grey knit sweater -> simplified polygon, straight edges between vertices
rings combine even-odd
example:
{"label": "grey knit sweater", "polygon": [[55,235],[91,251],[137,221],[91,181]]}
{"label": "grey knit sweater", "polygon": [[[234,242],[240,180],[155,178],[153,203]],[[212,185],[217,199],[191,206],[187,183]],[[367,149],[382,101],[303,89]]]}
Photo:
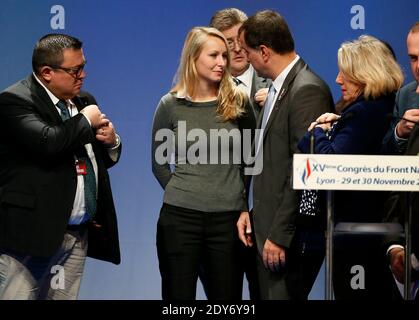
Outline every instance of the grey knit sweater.
{"label": "grey knit sweater", "polygon": [[[163,201],[168,204],[185,208],[207,212],[242,211],[247,209],[240,157],[241,150],[237,145],[237,140],[240,145],[240,135],[237,123],[229,121],[224,123],[216,114],[217,101],[204,102],[200,103],[192,102],[169,93],[162,97],[155,113],[153,124],[152,139],[152,166],[154,175],[165,190]],[[167,161],[168,138],[171,131],[175,140],[172,159],[174,159],[172,166],[167,163],[162,163],[162,154]]]}

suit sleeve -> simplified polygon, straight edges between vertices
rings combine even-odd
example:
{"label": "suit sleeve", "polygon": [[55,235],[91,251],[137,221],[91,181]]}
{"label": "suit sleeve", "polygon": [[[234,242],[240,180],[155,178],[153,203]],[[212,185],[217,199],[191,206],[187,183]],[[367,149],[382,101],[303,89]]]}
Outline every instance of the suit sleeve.
{"label": "suit sleeve", "polygon": [[6,133],[6,138],[12,147],[23,148],[27,153],[35,155],[41,158],[57,156],[71,152],[86,144],[94,141],[94,134],[86,118],[81,113],[64,122],[56,125],[52,125],[41,118],[41,117],[34,102],[26,100],[10,92],[3,92],[0,96],[0,116],[2,120],[3,132]]}
{"label": "suit sleeve", "polygon": [[[99,142],[95,138],[97,148],[101,150],[101,154],[102,154],[105,166],[107,169],[113,167],[119,161],[122,151],[122,144],[121,140],[118,148],[112,150],[114,156],[110,157],[110,149],[105,146]],[[87,106],[92,104],[95,105],[99,105],[95,98],[89,92],[82,91],[78,96],[73,99],[76,105],[80,106],[80,110]]]}
{"label": "suit sleeve", "polygon": [[283,200],[277,209],[275,215],[270,231],[269,239],[275,243],[285,247],[289,247],[291,243],[295,230],[295,222],[298,213],[299,199],[298,192],[292,189],[292,183],[291,179],[292,169],[292,155],[297,152],[297,144],[306,132],[309,124],[322,114],[333,110],[333,102],[329,89],[322,84],[308,84],[302,86],[293,93],[293,95],[289,97],[291,106],[288,117],[289,129],[289,144],[291,157],[290,157],[286,182],[283,189]]}
{"label": "suit sleeve", "polygon": [[[384,210],[385,216],[382,222],[389,223],[399,223],[404,229],[405,216],[407,212],[409,204],[408,201],[409,193],[401,192],[396,192],[391,192],[384,205]],[[384,237],[382,245],[382,249],[383,255],[386,255],[388,250],[390,246],[395,245],[405,245],[405,239],[403,235],[399,234],[388,233]]]}
{"label": "suit sleeve", "polygon": [[402,139],[398,141],[395,136],[395,129],[398,123],[400,118],[403,117],[405,110],[401,106],[401,96],[399,91],[396,96],[394,109],[393,112],[393,118],[389,129],[386,135],[383,140],[382,147],[382,154],[403,154],[406,149],[407,144],[407,140]]}

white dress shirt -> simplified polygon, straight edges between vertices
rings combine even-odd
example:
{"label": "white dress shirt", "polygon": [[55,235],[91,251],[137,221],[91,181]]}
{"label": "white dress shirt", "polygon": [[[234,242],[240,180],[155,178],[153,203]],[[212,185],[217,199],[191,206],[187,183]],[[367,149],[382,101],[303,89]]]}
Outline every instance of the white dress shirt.
{"label": "white dress shirt", "polygon": [[243,74],[233,78],[235,78],[241,81],[240,82],[237,86],[239,89],[246,93],[248,97],[252,99],[253,97],[250,96],[251,94],[252,85],[254,73],[255,72],[251,64],[248,68]]}
{"label": "white dress shirt", "polygon": [[[75,197],[71,214],[68,225],[77,225],[86,221],[89,219],[89,215],[86,212],[85,204],[84,185],[84,180],[83,175],[77,175],[77,187]],[[86,152],[90,159],[95,173],[96,190],[98,186],[98,169],[97,164],[91,143],[85,145]],[[60,101],[37,77],[33,72],[34,77],[38,82],[46,91],[51,100],[56,107],[58,113],[61,114],[60,109],[55,105]],[[69,109],[70,116],[72,117],[78,114],[78,110],[76,106],[71,100],[67,100],[66,102]],[[118,152],[119,142],[118,145],[112,148],[107,149],[112,160],[116,161],[118,156]],[[86,117],[89,123],[90,125],[90,120]],[[73,169],[76,170],[76,165]],[[75,163],[77,159],[75,156]]]}

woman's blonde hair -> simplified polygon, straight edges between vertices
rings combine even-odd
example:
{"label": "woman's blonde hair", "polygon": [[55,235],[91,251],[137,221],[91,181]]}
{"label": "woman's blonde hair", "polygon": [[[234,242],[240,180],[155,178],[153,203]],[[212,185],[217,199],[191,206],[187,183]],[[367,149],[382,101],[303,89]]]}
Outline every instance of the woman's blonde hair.
{"label": "woman's blonde hair", "polygon": [[191,97],[194,95],[198,81],[198,76],[196,68],[196,61],[201,53],[203,46],[209,37],[215,37],[221,39],[225,44],[227,52],[227,63],[220,82],[218,90],[218,104],[217,113],[223,121],[236,120],[244,111],[244,105],[246,96],[242,91],[238,90],[232,80],[230,72],[230,54],[226,39],[222,33],[215,28],[205,27],[194,27],[187,35],[182,52],[181,59],[177,74],[175,79],[176,85],[169,91],[172,93],[184,93]]}
{"label": "woman's blonde hair", "polygon": [[338,65],[342,73],[351,81],[362,87],[363,94],[366,99],[372,98],[374,99],[382,95],[388,94],[397,91],[403,83],[404,77],[400,67],[396,61],[393,54],[387,45],[383,42],[369,35],[362,35],[356,40],[348,42],[344,42],[338,50]]}

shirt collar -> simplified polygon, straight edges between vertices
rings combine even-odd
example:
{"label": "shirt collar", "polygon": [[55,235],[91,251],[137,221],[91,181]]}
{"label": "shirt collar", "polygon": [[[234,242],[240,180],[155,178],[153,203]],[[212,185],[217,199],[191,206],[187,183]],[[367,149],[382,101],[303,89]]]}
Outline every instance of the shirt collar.
{"label": "shirt collar", "polygon": [[277,93],[279,93],[281,89],[286,78],[293,67],[298,61],[300,58],[299,54],[298,56],[297,54],[296,56],[292,62],[283,70],[273,82],[272,84],[276,90]]}
{"label": "shirt collar", "polygon": [[244,84],[246,87],[250,88],[252,84],[252,82],[254,71],[253,67],[249,64],[249,66],[245,72],[235,78],[239,79],[243,85]]}

